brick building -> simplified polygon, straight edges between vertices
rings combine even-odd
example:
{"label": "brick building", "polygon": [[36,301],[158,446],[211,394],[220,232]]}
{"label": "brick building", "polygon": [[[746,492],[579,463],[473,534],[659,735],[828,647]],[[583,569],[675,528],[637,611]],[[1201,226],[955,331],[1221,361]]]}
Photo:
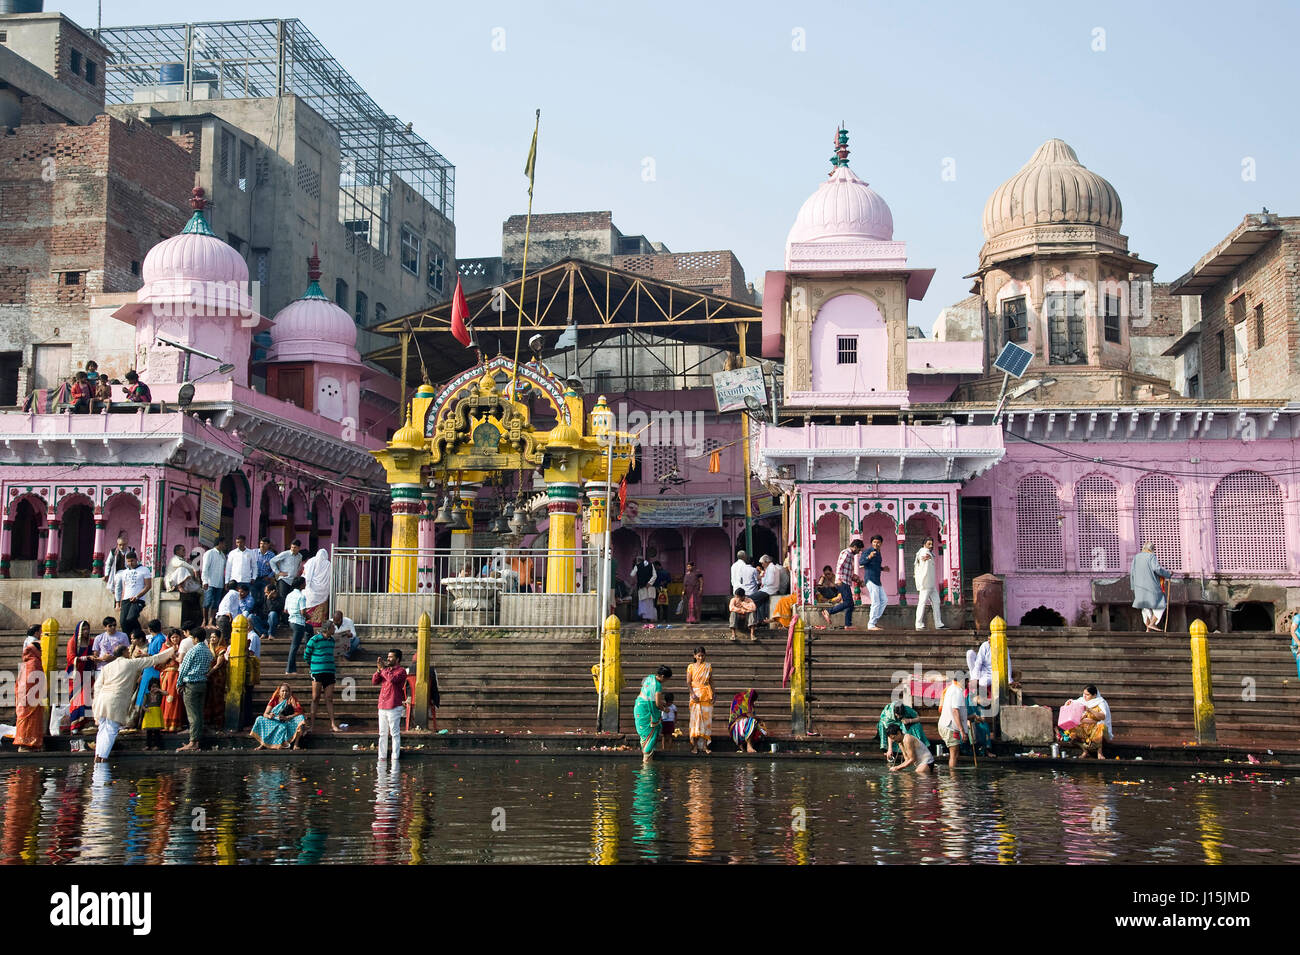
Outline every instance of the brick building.
{"label": "brick building", "polygon": [[1246,216],[1243,221],[1171,286],[1172,293],[1199,305],[1199,321],[1189,327],[1168,352],[1178,360],[1176,383],[1188,397],[1223,398],[1293,398],[1300,390],[1300,331],[1295,320],[1300,313],[1300,217],[1284,217],[1266,212]]}
{"label": "brick building", "polygon": [[149,248],[185,224],[184,200],[193,182],[192,138],[165,136],[139,123],[121,121],[102,113],[104,48],[59,14],[27,14],[0,18],[0,30],[6,37],[0,58],[13,127],[0,138],[0,405],[13,405],[30,389],[53,386],[93,357],[114,377],[124,374],[131,361],[131,344],[114,323],[90,321],[87,314],[114,295],[139,289],[141,264]]}

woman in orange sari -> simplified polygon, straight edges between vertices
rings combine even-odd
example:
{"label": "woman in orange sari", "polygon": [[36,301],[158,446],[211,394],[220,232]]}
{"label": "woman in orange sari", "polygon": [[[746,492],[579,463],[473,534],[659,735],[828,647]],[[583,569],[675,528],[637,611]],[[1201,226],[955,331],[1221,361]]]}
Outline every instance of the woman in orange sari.
{"label": "woman in orange sari", "polygon": [[93,680],[97,666],[93,657],[93,634],[89,621],[82,620],[76,626],[68,644],[66,656],[69,685],[69,734],[75,735],[81,732],[92,720],[90,701]]}
{"label": "woman in orange sari", "polygon": [[687,681],[690,693],[690,719],[689,730],[692,753],[710,754],[711,725],[714,695],[711,679],[711,664],[705,661],[706,652],[702,645],[695,649],[693,654],[695,661],[687,667]]}
{"label": "woman in orange sari", "polygon": [[204,724],[219,729],[224,727],[226,707],[226,691],[229,673],[228,660],[229,646],[223,640],[219,632],[213,631],[208,641],[208,645],[213,654],[213,662],[208,674],[206,695],[204,709]]}
{"label": "woman in orange sari", "polygon": [[40,636],[30,635],[25,638],[22,653],[22,662],[16,689],[16,728],[13,739],[15,746],[21,751],[42,750],[44,745],[44,709],[42,705],[42,685],[44,678],[41,656]]}
{"label": "woman in orange sari", "polygon": [[[179,662],[174,657],[160,668],[160,682],[163,695],[162,713],[163,729],[167,732],[176,732],[181,728],[184,711],[182,696],[178,686]],[[181,636],[178,630],[173,629],[169,632],[164,648],[169,647],[175,649],[179,647]]]}

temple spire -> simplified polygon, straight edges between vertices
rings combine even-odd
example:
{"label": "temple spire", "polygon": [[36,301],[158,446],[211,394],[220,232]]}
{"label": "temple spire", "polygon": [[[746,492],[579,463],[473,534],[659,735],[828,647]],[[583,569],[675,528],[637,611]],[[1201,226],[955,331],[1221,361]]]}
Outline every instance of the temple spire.
{"label": "temple spire", "polygon": [[832,166],[836,168],[848,165],[849,148],[848,147],[848,133],[841,122],[841,124],[837,131],[835,139],[835,151],[831,159]]}
{"label": "temple spire", "polygon": [[318,283],[322,273],[320,267],[321,260],[318,254],[318,243],[313,241],[313,253],[307,258],[309,285],[302,298],[306,299],[310,298],[327,299]]}
{"label": "temple spire", "polygon": [[205,197],[205,190],[198,184],[196,176],[196,184],[192,191],[189,203],[193,211],[192,215],[180,234],[197,234],[216,237],[207,222],[205,214],[205,210],[208,203]]}

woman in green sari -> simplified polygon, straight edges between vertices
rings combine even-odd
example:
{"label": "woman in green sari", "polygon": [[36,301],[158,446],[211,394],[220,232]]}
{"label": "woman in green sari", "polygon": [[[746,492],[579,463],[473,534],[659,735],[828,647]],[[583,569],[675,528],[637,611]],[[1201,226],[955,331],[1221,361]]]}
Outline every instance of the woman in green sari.
{"label": "woman in green sari", "polygon": [[666,665],[661,665],[655,673],[648,676],[642,682],[640,692],[634,703],[634,721],[643,751],[643,761],[649,761],[659,741],[661,725],[661,711],[667,708],[662,687],[663,681],[670,679],[673,671]]}
{"label": "woman in green sari", "polygon": [[880,740],[880,748],[885,751],[887,759],[895,753],[896,747],[890,743],[887,737],[887,728],[889,723],[898,722],[906,733],[913,736],[927,748],[931,745],[921,725],[919,714],[912,708],[897,700],[887,704],[881,713],[878,723],[878,733]]}

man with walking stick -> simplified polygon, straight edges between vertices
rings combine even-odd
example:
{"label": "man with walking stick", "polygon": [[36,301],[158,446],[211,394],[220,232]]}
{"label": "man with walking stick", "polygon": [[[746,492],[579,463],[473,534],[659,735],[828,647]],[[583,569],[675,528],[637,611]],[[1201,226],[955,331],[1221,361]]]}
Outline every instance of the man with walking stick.
{"label": "man with walking stick", "polygon": [[1134,596],[1132,607],[1141,609],[1143,621],[1147,632],[1161,632],[1160,621],[1166,610],[1167,602],[1165,581],[1170,580],[1173,575],[1161,566],[1154,552],[1154,545],[1147,540],[1133,559],[1130,572],[1130,581]]}

